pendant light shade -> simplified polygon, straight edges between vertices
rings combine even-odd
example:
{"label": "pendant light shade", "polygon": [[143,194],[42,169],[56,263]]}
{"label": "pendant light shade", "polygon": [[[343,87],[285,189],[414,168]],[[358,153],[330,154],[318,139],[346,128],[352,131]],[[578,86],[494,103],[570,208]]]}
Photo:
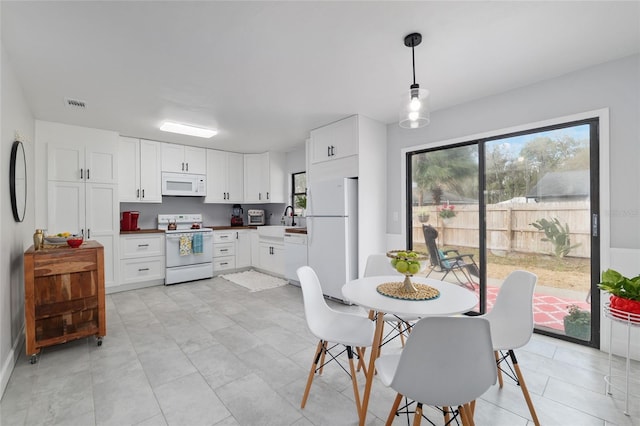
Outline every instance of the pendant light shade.
{"label": "pendant light shade", "polygon": [[429,101],[429,90],[421,89],[415,80],[415,62],[414,47],[421,43],[421,34],[417,33],[413,33],[406,36],[404,40],[405,46],[412,48],[412,56],[413,84],[411,84],[408,92],[402,96],[401,105],[399,115],[399,125],[404,128],[413,129],[426,126],[430,121],[428,99]]}

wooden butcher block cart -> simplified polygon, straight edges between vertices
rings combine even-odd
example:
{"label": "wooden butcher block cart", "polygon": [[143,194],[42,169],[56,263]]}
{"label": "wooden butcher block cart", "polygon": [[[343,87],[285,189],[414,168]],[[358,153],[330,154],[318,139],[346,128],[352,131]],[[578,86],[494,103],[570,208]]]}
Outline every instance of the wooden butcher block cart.
{"label": "wooden butcher block cart", "polygon": [[36,362],[41,348],[91,336],[96,336],[98,346],[102,345],[102,337],[106,335],[104,271],[104,250],[102,245],[95,241],[89,240],[76,249],[66,245],[46,245],[41,249],[36,251],[32,245],[24,254],[24,260],[26,340],[26,353],[32,364]]}

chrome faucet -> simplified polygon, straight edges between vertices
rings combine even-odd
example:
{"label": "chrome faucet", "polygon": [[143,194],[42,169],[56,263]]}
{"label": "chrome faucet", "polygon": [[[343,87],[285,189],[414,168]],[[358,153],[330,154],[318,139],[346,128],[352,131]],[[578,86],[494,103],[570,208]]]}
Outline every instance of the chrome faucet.
{"label": "chrome faucet", "polygon": [[296,225],[294,217],[294,210],[293,206],[290,205],[286,207],[284,212],[283,215],[286,219],[288,210],[291,209],[291,225],[292,227]]}

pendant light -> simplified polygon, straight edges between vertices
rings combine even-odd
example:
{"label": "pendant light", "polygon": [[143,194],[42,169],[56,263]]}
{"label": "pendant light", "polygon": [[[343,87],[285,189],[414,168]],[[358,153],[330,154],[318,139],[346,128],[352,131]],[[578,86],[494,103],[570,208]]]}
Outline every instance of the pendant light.
{"label": "pendant light", "polygon": [[399,118],[399,125],[404,128],[413,129],[426,126],[430,121],[428,106],[428,100],[429,94],[428,90],[420,89],[419,84],[416,83],[415,72],[415,61],[414,48],[421,43],[422,37],[420,33],[411,33],[404,38],[404,45],[412,48],[413,83],[410,87],[408,95],[403,95]]}

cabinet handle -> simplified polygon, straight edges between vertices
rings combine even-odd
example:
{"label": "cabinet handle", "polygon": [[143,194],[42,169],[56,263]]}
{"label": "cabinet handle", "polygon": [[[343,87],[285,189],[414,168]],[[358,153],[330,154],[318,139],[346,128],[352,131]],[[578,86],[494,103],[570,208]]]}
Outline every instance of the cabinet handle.
{"label": "cabinet handle", "polygon": [[271,199],[270,198],[270,193],[268,192],[267,191],[266,196],[267,200]]}
{"label": "cabinet handle", "polygon": [[90,239],[90,229],[87,229],[87,239]]}
{"label": "cabinet handle", "polygon": [[229,250],[227,249],[220,249],[220,252],[226,252]]}
{"label": "cabinet handle", "polygon": [[84,178],[83,169],[80,169],[80,179],[83,180]]}
{"label": "cabinet handle", "polygon": [[86,178],[88,181],[90,178],[90,171],[91,170],[87,169]]}
{"label": "cabinet handle", "polygon": [[259,195],[258,199],[261,200],[261,193],[259,193]]}
{"label": "cabinet handle", "polygon": [[150,245],[148,244],[138,244],[138,247],[147,247]]}
{"label": "cabinet handle", "polygon": [[327,155],[328,157],[331,156],[331,147],[329,146],[327,146]]}
{"label": "cabinet handle", "polygon": [[139,268],[138,271],[141,272],[145,271],[149,271],[149,268]]}
{"label": "cabinet handle", "polygon": [[226,235],[222,235],[221,234],[220,239],[226,239],[230,236]]}
{"label": "cabinet handle", "polygon": [[331,156],[334,156],[335,154],[334,149],[335,151],[335,148],[332,144],[331,149]]}
{"label": "cabinet handle", "polygon": [[236,239],[239,239],[239,234],[240,233],[236,232]]}
{"label": "cabinet handle", "polygon": [[145,191],[143,188],[142,193],[142,198],[146,197],[145,196]]}
{"label": "cabinet handle", "polygon": [[181,164],[181,170],[184,171],[185,171],[185,164],[183,161]]}
{"label": "cabinet handle", "polygon": [[136,198],[140,198],[140,189],[137,189],[136,196]]}
{"label": "cabinet handle", "polygon": [[221,262],[220,265],[223,266],[228,265],[228,262]]}

